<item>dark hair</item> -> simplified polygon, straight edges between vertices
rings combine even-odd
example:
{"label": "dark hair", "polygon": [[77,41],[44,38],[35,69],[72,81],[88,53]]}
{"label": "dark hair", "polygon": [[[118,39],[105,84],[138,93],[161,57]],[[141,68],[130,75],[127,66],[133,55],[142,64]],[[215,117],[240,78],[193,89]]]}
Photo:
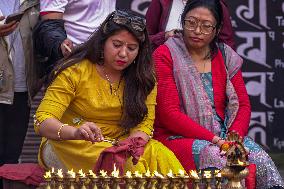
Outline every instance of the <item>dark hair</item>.
{"label": "dark hair", "polygon": [[[186,5],[181,16],[182,26],[184,26],[184,21],[187,13],[192,10],[199,7],[203,7],[208,9],[213,15],[217,23],[216,24],[216,31],[218,31],[222,28],[223,20],[223,13],[222,6],[220,2],[220,0],[188,0]],[[217,52],[217,48],[216,44],[218,35],[217,37],[217,34],[210,44],[211,50],[214,54]]]}
{"label": "dark hair", "polygon": [[[136,126],[143,121],[143,120],[148,113],[148,109],[145,102],[146,102],[147,97],[153,89],[155,85],[155,78],[151,56],[150,42],[148,36],[148,34],[145,28],[145,19],[130,11],[113,11],[100,26],[98,30],[83,44],[76,48],[70,56],[58,62],[50,79],[51,81],[63,70],[79,62],[84,59],[88,59],[95,64],[103,64],[103,53],[106,40],[111,36],[122,30],[126,30],[133,34],[133,36],[139,41],[139,49],[137,57],[135,59],[135,63],[130,64],[123,72],[122,76],[125,81],[125,86],[123,94],[123,111],[120,126],[127,129],[132,128]],[[128,21],[127,23],[118,23],[114,21],[113,17],[121,14],[121,13],[125,15]],[[138,31],[136,27],[132,26],[130,22],[138,22],[140,31]]]}

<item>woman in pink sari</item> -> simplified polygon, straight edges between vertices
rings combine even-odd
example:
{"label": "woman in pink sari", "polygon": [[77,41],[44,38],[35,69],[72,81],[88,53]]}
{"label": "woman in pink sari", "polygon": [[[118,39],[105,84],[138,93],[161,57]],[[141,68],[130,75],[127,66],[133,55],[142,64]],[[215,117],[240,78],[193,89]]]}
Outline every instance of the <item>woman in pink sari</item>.
{"label": "woman in pink sari", "polygon": [[248,161],[257,166],[257,188],[280,188],[284,186],[282,179],[273,162],[267,153],[250,138],[246,137],[251,114],[250,104],[241,72],[242,58],[228,46],[224,44],[217,44],[216,40],[222,25],[222,10],[219,0],[191,0],[186,6],[181,17],[183,30],[182,34],[168,39],[165,44],[156,49],[153,56],[155,62],[158,84],[158,89],[156,113],[155,128],[155,137],[163,143],[174,152],[186,170],[197,168],[198,169],[216,168],[221,169],[225,166],[226,161],[225,157],[220,155],[220,147],[226,140],[226,136],[229,132],[234,131],[244,138],[244,146],[249,149]]}

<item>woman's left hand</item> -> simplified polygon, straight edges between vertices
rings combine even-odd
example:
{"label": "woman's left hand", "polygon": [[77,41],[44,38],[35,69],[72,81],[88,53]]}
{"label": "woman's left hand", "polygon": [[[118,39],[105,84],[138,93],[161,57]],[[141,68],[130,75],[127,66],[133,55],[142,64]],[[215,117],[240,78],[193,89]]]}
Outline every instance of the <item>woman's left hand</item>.
{"label": "woman's left hand", "polygon": [[165,32],[165,38],[166,40],[171,37],[175,36],[176,32],[176,29],[175,29]]}
{"label": "woman's left hand", "polygon": [[129,138],[140,137],[146,141],[147,143],[149,141],[150,137],[145,133],[141,131],[137,131],[135,132],[130,134]]}
{"label": "woman's left hand", "polygon": [[222,139],[220,140],[215,144],[219,147],[221,147],[226,141]]}

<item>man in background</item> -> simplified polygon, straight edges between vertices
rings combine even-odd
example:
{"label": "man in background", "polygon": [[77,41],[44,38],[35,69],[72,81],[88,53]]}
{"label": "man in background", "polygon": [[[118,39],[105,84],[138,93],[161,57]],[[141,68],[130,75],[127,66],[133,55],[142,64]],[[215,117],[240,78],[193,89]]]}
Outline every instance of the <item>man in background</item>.
{"label": "man in background", "polygon": [[[37,8],[39,4],[37,0],[1,0],[0,3],[0,167],[4,164],[17,164],[20,156],[28,125],[30,109],[30,105],[32,98],[40,87],[39,75],[40,70],[34,59],[33,52],[33,44],[31,36],[33,27],[38,19],[38,13]],[[11,14],[21,11],[25,13],[20,17],[13,21],[5,24],[6,17]],[[2,188],[2,182],[0,179],[0,188]]]}
{"label": "man in background", "polygon": [[53,64],[58,60],[69,55],[73,50],[74,47],[86,41],[91,34],[96,30],[108,15],[115,10],[116,4],[116,0],[44,0],[40,0],[40,10],[41,20],[34,31],[34,37],[36,48],[41,56],[48,58],[47,64],[50,68],[47,70],[49,71],[53,68]]}

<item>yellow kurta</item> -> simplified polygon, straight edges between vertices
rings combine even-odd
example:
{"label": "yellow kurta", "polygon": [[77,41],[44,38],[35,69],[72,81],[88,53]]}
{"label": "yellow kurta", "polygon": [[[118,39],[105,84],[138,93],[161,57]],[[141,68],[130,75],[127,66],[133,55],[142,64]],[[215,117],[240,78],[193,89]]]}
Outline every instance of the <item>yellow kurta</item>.
{"label": "yellow kurta", "polygon": [[[115,83],[113,87],[119,90],[115,93],[111,93],[110,89],[110,85],[108,81],[103,79],[98,73],[94,64],[87,60],[83,61],[64,70],[54,81],[49,87],[36,113],[36,118],[40,123],[48,118],[55,118],[71,126],[78,127],[85,121],[93,122],[100,127],[102,133],[105,138],[116,139],[121,139],[129,136],[129,133],[139,130],[144,132],[149,135],[152,135],[153,129],[153,124],[155,115],[156,95],[157,91],[156,86],[148,97],[146,102],[148,109],[148,116],[139,125],[128,132],[118,125],[122,112],[124,81],[122,80],[120,84]],[[68,169],[73,168],[76,172],[80,169],[87,171],[93,168],[101,152],[106,148],[111,146],[111,143],[103,142],[93,144],[90,142],[82,140],[76,140],[60,141],[48,140],[48,142],[51,146],[57,157],[64,165]],[[130,160],[127,161],[126,170],[145,172],[148,168],[151,172],[156,170],[164,174],[168,173],[171,168],[175,174],[179,169],[183,169],[181,165],[173,153],[158,141],[150,139],[145,148],[143,156],[139,160],[138,164],[134,166]],[[39,162],[44,166],[41,155],[43,154],[39,153]],[[43,145],[46,141],[43,137],[40,152],[41,152]],[[35,125],[35,130],[38,134],[38,126]]]}

